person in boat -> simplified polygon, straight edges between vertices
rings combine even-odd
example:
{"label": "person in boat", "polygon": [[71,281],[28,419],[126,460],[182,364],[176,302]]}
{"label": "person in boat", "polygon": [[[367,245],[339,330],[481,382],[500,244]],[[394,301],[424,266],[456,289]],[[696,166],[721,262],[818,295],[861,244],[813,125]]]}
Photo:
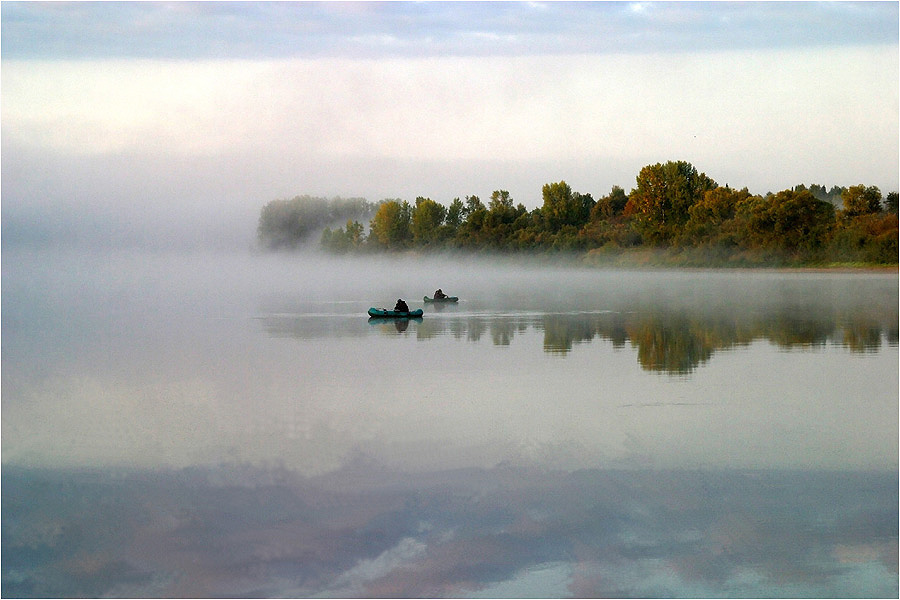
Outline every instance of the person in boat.
{"label": "person in boat", "polygon": [[443,293],[442,289],[438,288],[434,293],[434,299],[443,299],[449,297],[444,293]]}
{"label": "person in boat", "polygon": [[409,312],[409,308],[407,304],[401,299],[398,299],[396,304],[394,308],[394,311],[401,312]]}

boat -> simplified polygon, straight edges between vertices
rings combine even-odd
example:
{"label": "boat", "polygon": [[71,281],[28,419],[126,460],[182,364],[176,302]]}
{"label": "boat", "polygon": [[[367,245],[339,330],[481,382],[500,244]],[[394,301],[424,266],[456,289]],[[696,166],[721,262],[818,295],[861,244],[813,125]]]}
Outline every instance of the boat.
{"label": "boat", "polygon": [[372,307],[368,309],[368,315],[373,318],[392,318],[396,319],[413,318],[421,318],[423,315],[423,309],[417,309],[409,311],[397,311],[384,308],[378,308]]}
{"label": "boat", "polygon": [[423,299],[425,303],[441,303],[454,302],[458,302],[459,298],[455,296],[449,296],[442,298],[432,298],[425,296]]}

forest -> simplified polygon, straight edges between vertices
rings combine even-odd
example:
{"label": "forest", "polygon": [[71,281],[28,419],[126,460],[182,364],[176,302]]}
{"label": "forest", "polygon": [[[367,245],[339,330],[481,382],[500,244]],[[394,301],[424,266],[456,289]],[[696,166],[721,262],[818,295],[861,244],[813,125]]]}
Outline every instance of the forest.
{"label": "forest", "polygon": [[486,202],[474,195],[455,199],[447,206],[426,197],[417,197],[413,205],[402,199],[386,199],[373,203],[361,198],[317,198],[306,196],[271,201],[262,208],[257,231],[260,246],[271,250],[294,249],[314,244],[331,253],[485,251],[534,255],[573,254],[588,264],[695,266],[731,266],[896,265],[898,261],[898,192],[883,194],[877,186],[855,185],[851,187],[802,185],[763,196],[719,184],[684,160],[644,166],[636,177],[635,187],[628,193],[617,185],[600,198],[573,190],[564,180],[542,186],[542,206],[529,211],[503,190],[495,190]]}

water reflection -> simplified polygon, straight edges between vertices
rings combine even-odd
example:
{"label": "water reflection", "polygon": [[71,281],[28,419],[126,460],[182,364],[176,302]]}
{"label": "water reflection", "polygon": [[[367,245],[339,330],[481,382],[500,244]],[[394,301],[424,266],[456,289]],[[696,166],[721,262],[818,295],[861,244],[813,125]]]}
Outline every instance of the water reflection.
{"label": "water reflection", "polygon": [[[295,260],[68,259],[24,261],[4,257],[3,344],[2,597],[897,597],[897,278],[887,277],[762,273],[616,272],[502,269],[424,264],[309,267]],[[424,320],[369,323],[366,308],[407,294],[439,270],[458,278],[439,285],[468,292],[459,306],[427,307]]]}
{"label": "water reflection", "polygon": [[897,597],[897,473],[805,471],[634,471],[590,470],[568,473],[503,467],[407,475],[362,462],[324,477],[302,478],[288,471],[239,468],[150,472],[40,471],[14,468],[3,471],[3,597],[495,597]]}
{"label": "water reflection", "polygon": [[411,322],[421,323],[422,317],[404,318],[391,318],[369,317],[368,323],[385,333],[403,333],[407,331]]}
{"label": "water reflection", "polygon": [[[831,343],[855,354],[876,353],[886,344],[897,347],[898,331],[896,322],[880,321],[870,316],[850,313],[806,311],[785,306],[773,312],[670,309],[659,307],[639,307],[630,311],[582,311],[566,313],[467,313],[463,311],[435,311],[420,319],[373,319],[371,331],[392,335],[414,331],[416,339],[424,341],[444,336],[473,343],[488,339],[496,346],[509,346],[517,336],[532,332],[543,335],[543,352],[565,357],[578,345],[598,341],[610,343],[619,350],[629,344],[635,350],[638,362],[644,370],[680,375],[689,374],[712,359],[716,352],[746,346],[758,340],[765,340],[783,350],[817,350]],[[324,319],[315,315],[267,315],[259,318],[265,330],[270,336],[309,339],[324,337],[359,337],[370,333],[359,326],[359,317],[336,314]]]}

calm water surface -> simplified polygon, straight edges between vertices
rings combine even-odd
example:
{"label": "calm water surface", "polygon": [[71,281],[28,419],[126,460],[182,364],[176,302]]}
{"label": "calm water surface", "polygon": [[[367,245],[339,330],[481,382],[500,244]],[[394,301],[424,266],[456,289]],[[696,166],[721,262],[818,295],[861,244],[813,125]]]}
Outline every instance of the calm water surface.
{"label": "calm water surface", "polygon": [[[2,260],[2,591],[4,596],[517,597],[897,597],[898,591],[898,276],[894,274],[751,271],[620,271],[454,259],[327,259],[311,256],[37,252],[5,251]],[[422,320],[368,320],[368,306],[392,307],[398,297],[426,311]],[[462,298],[456,306],[423,305],[437,286]]]}

